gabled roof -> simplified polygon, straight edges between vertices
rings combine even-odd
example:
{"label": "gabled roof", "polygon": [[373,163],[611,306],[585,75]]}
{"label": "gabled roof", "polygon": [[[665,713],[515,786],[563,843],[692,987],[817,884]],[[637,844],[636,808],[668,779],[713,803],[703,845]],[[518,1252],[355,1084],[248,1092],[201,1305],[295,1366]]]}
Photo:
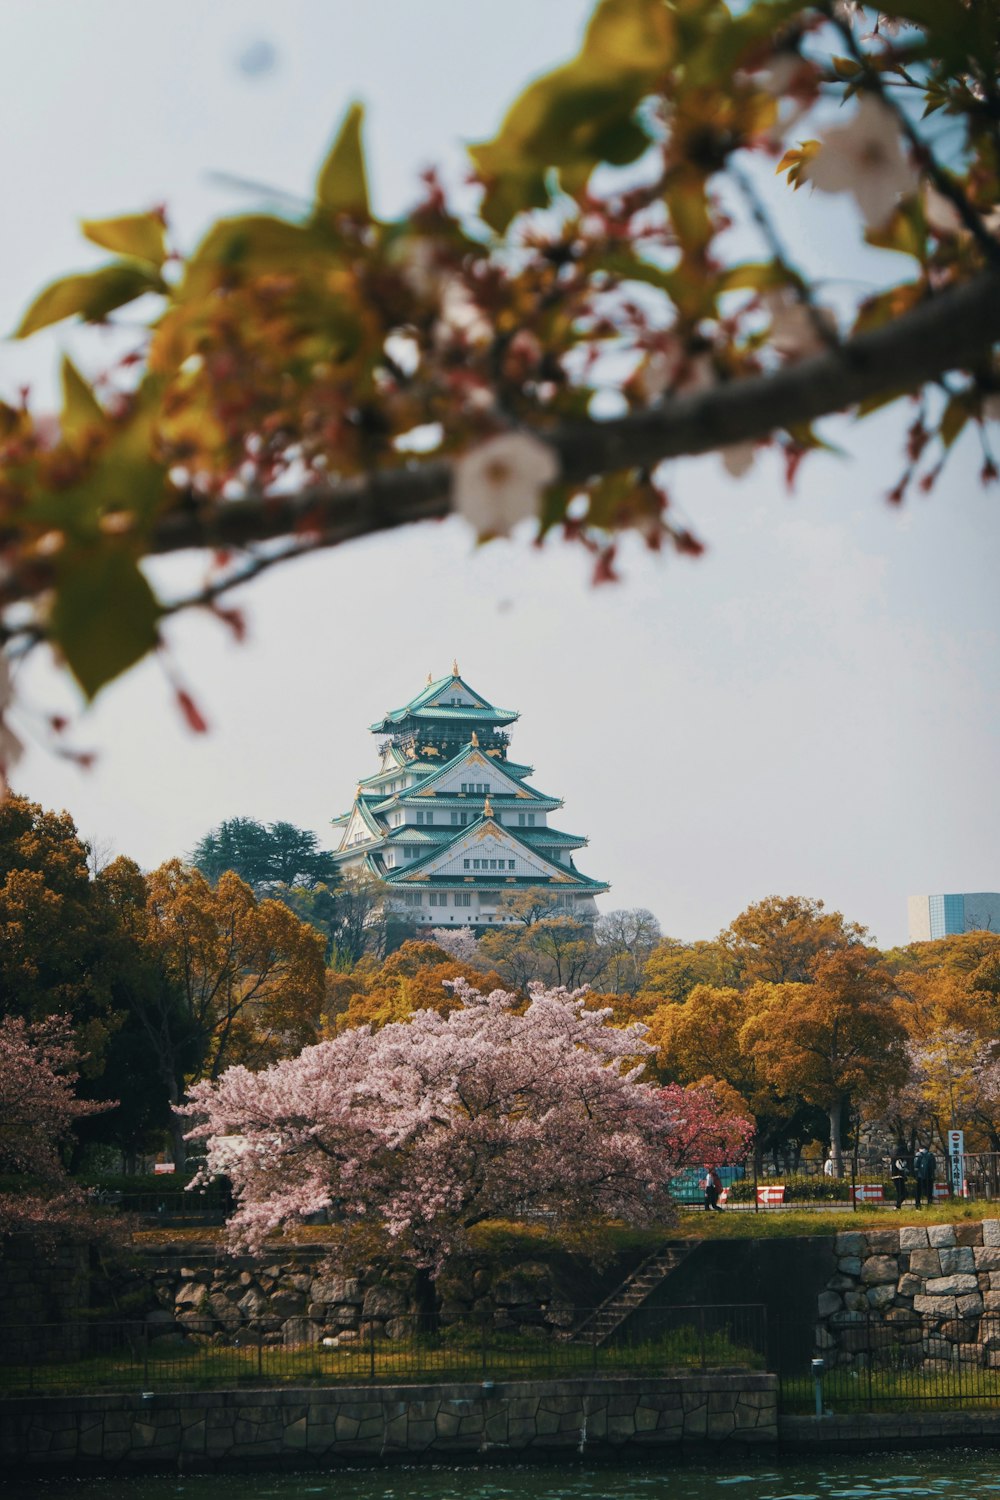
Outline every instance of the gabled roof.
{"label": "gabled roof", "polygon": [[[332,821],[337,824],[348,824],[356,811],[374,838],[381,842],[386,838],[386,830],[380,825],[363,798],[357,797],[351,811],[346,815]],[[343,854],[350,851],[343,845],[334,853]],[[364,847],[368,846],[350,846],[349,848]]]}
{"label": "gabled roof", "polygon": [[[422,691],[401,708],[387,711],[384,717],[370,726],[372,732],[386,732],[411,717],[423,720],[460,720],[464,718],[483,723],[513,723],[519,716],[517,712],[496,707],[470,687],[456,671],[450,675],[428,683]],[[457,706],[437,701],[449,690],[455,692],[460,690],[473,700],[472,704]]]}
{"label": "gabled roof", "polygon": [[547,826],[542,827],[524,828],[518,827],[518,836],[526,843],[532,846],[536,844],[567,848],[583,848],[590,842],[586,837],[565,833]]}
{"label": "gabled roof", "polygon": [[[607,889],[606,885],[551,861],[539,850],[531,846],[518,832],[504,824],[497,824],[493,818],[482,816],[470,824],[456,830],[453,836],[398,871],[390,871],[385,878],[389,884],[406,884],[421,874],[429,862],[439,858],[464,840],[489,829],[500,841],[507,840],[521,847],[525,853],[544,863],[551,872],[551,882],[597,891]],[[492,875],[480,876],[480,883],[496,883],[502,876],[497,872]],[[447,884],[455,884],[460,877],[453,875],[438,877]],[[535,877],[521,877],[521,883],[539,883]]]}
{"label": "gabled roof", "polygon": [[[486,773],[495,770],[517,790],[511,792],[497,791],[496,796],[516,797],[520,800],[531,800],[559,805],[560,799],[547,797],[525,783],[522,777],[516,774],[509,764],[501,760],[488,757],[485,750],[469,741],[453,756],[414,786],[393,795],[400,800],[423,799],[433,787],[471,757],[475,755],[482,764]],[[461,793],[443,793],[445,797],[462,797]]]}

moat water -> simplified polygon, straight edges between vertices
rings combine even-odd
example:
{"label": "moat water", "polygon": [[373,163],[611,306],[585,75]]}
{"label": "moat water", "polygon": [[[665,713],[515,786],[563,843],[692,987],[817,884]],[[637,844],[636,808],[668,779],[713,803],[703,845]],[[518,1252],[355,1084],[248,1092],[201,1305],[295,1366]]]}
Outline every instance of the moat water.
{"label": "moat water", "polygon": [[7,1500],[911,1500],[915,1497],[936,1497],[940,1500],[977,1500],[1000,1495],[1000,1463],[993,1453],[956,1450],[776,1462],[766,1459],[737,1466],[669,1461],[626,1465],[571,1464],[496,1468],[432,1466],[324,1473],[50,1478],[0,1481],[0,1494]]}

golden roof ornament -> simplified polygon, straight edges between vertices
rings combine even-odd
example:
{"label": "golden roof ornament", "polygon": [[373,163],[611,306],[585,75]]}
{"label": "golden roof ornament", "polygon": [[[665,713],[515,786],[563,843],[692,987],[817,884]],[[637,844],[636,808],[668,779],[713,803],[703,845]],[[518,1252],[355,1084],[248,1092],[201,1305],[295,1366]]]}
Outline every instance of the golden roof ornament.
{"label": "golden roof ornament", "polygon": [[478,748],[479,742],[477,732],[473,729],[471,736],[471,745]]}
{"label": "golden roof ornament", "polygon": [[432,674],[429,670],[427,676],[427,685],[432,685],[433,679]]}
{"label": "golden roof ornament", "polygon": [[484,801],[483,816],[487,818],[492,818],[494,815],[491,801],[488,795],[487,795]]}
{"label": "golden roof ornament", "polygon": [[453,677],[458,678],[460,674],[459,673],[459,669],[457,659],[453,659],[452,668]]}

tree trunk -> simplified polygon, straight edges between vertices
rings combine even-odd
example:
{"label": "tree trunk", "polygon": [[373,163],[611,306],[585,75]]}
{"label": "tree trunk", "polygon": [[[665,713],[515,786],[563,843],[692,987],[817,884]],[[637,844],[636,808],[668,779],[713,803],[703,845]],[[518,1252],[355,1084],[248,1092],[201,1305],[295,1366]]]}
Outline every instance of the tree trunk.
{"label": "tree trunk", "polygon": [[835,1104],[831,1106],[828,1112],[830,1127],[830,1152],[834,1162],[834,1171],[837,1176],[844,1176],[841,1124],[842,1101],[838,1098]]}
{"label": "tree trunk", "polygon": [[175,1079],[171,1079],[168,1084],[168,1096],[172,1107],[170,1123],[171,1155],[178,1173],[183,1172],[186,1166],[187,1154],[184,1136],[186,1128],[186,1120],[174,1112],[173,1106],[179,1105],[181,1091]]}

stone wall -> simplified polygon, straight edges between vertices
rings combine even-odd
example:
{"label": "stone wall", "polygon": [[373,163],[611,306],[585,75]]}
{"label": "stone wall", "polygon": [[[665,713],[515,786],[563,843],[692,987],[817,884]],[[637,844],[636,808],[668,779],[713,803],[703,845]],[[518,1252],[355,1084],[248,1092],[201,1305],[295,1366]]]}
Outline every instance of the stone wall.
{"label": "stone wall", "polygon": [[[323,1251],[283,1250],[280,1258],[234,1257],[208,1252],[164,1253],[148,1257],[143,1273],[149,1296],[137,1314],[150,1325],[151,1336],[176,1337],[178,1328],[223,1341],[238,1328],[248,1326],[268,1345],[298,1345],[332,1339],[345,1346],[367,1337],[406,1338],[412,1333],[421,1306],[414,1272],[365,1271],[353,1276],[334,1275],[323,1263]],[[599,1273],[578,1264],[567,1266],[539,1261],[521,1261],[505,1267],[472,1265],[442,1277],[437,1286],[442,1326],[471,1321],[495,1332],[553,1333],[573,1327],[585,1308],[595,1304],[623,1280],[631,1266],[616,1263]]]}
{"label": "stone wall", "polygon": [[0,1402],[0,1453],[5,1469],[79,1469],[87,1464],[201,1469],[305,1464],[330,1467],[342,1462],[556,1452],[584,1453],[707,1442],[773,1444],[777,1433],[777,1382],[773,1376],[757,1373],[714,1375],[710,1373],[672,1378],[372,1387],[16,1399]]}
{"label": "stone wall", "polygon": [[818,1299],[815,1345],[831,1367],[864,1368],[872,1357],[887,1351],[907,1365],[929,1371],[952,1369],[956,1361],[1000,1369],[1000,1219],[979,1223],[935,1224],[895,1229],[841,1232],[834,1239],[837,1269]]}
{"label": "stone wall", "polygon": [[3,1239],[0,1263],[0,1363],[18,1362],[24,1358],[25,1338],[30,1337],[33,1348],[41,1354],[71,1357],[81,1351],[80,1319],[86,1316],[89,1303],[89,1248],[85,1245],[63,1244],[42,1255],[29,1237],[13,1235]]}

